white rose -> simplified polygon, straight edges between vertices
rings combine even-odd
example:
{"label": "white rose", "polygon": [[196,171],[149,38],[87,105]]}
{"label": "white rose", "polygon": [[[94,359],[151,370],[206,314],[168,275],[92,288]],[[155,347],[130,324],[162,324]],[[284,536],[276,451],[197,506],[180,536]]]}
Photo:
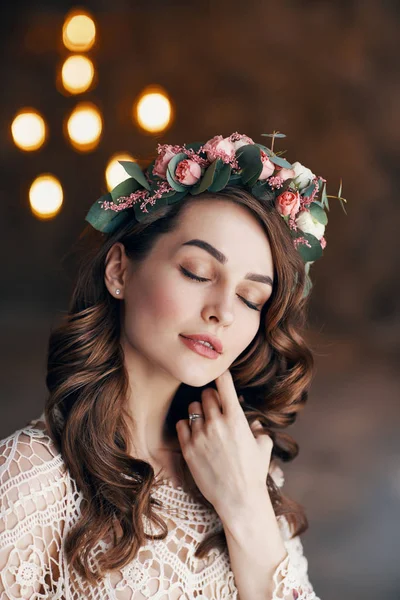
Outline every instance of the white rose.
{"label": "white rose", "polygon": [[299,187],[300,190],[306,188],[310,184],[312,180],[315,176],[310,169],[304,166],[300,162],[296,162],[292,164],[292,168],[295,174],[294,181]]}
{"label": "white rose", "polygon": [[236,151],[241,147],[245,145],[252,144],[254,144],[254,142],[250,137],[246,136],[244,136],[244,137],[232,143]]}
{"label": "white rose", "polygon": [[295,221],[296,225],[305,233],[311,234],[319,240],[323,237],[325,230],[325,225],[320,223],[313,217],[309,211],[301,211]]}

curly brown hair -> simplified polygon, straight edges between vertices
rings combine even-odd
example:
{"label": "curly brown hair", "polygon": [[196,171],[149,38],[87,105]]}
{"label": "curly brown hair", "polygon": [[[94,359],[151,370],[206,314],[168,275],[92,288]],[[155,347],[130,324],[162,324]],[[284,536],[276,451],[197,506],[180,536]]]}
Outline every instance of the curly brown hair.
{"label": "curly brown hair", "polygon": [[[79,239],[81,257],[68,310],[61,324],[51,332],[48,349],[48,368],[46,382],[49,392],[45,407],[45,415],[48,431],[84,498],[80,519],[65,537],[66,558],[83,578],[93,585],[109,570],[121,568],[134,559],[147,539],[165,539],[168,532],[167,525],[154,509],[160,503],[150,495],[156,484],[154,469],[149,463],[131,456],[127,451],[130,431],[127,403],[128,376],[120,343],[120,302],[109,293],[104,281],[106,255],[114,243],[122,242],[128,257],[138,261],[145,260],[159,236],[177,228],[183,207],[193,199],[216,197],[235,202],[250,211],[262,225],[270,243],[274,266],[274,284],[271,296],[261,311],[259,330],[250,344],[230,367],[236,390],[245,398],[242,405],[249,425],[257,418],[273,441],[272,457],[291,462],[297,455],[299,447],[292,437],[281,430],[291,425],[306,402],[313,371],[313,355],[304,338],[306,299],[302,297],[305,280],[304,263],[294,247],[289,229],[273,205],[256,198],[244,188],[229,186],[216,194],[205,193],[194,197],[188,195],[178,203],[161,207],[157,213],[149,213],[142,222],[131,221],[112,234],[101,233],[87,225]],[[266,483],[276,516],[285,515],[295,536],[307,531],[308,524],[303,507],[283,494],[269,474]],[[171,405],[167,419],[168,432],[176,439],[176,421],[187,416],[189,402],[201,400],[201,389],[181,383]],[[210,535],[196,548],[195,557],[203,558],[212,547],[227,548],[224,530]],[[113,547],[98,558],[98,569],[92,572],[88,553],[108,534],[112,534]],[[143,530],[143,514],[162,531],[157,535],[150,535]],[[185,481],[192,481],[187,465],[181,456],[181,468]],[[198,489],[194,491],[204,504],[209,505]]]}

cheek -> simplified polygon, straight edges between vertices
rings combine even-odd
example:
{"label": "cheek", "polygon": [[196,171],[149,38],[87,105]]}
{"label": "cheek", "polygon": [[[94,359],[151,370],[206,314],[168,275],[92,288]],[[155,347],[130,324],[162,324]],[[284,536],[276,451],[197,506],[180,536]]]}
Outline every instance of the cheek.
{"label": "cheek", "polygon": [[188,309],[188,305],[184,294],[180,293],[177,285],[173,285],[167,280],[159,280],[156,282],[148,282],[141,286],[141,291],[137,296],[135,300],[133,309],[135,313],[140,319],[141,322],[146,322],[149,327],[158,327],[167,323],[172,324],[173,322],[183,318],[185,308]]}

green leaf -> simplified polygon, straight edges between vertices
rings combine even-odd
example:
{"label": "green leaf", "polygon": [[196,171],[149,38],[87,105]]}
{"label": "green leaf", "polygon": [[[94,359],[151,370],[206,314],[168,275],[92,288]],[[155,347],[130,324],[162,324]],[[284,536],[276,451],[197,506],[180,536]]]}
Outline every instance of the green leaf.
{"label": "green leaf", "polygon": [[304,298],[308,296],[313,286],[310,276],[306,272],[305,280],[305,284],[303,289],[302,298]]}
{"label": "green leaf", "polygon": [[301,243],[298,244],[297,248],[304,262],[313,262],[322,256],[323,253],[321,245],[318,239],[314,236],[312,234],[306,233],[298,229],[297,231],[291,230],[291,234],[294,240],[295,239],[302,237],[310,243],[311,247]]}
{"label": "green leaf", "polygon": [[326,192],[326,183],[324,183],[322,190],[321,196],[321,200],[322,204],[325,208],[326,205],[326,207],[329,212],[329,205],[328,198]]}
{"label": "green leaf", "polygon": [[110,209],[106,211],[99,206],[105,200],[110,202],[112,199],[110,194],[106,194],[92,205],[85,218],[86,221],[92,225],[95,229],[104,233],[112,233],[117,227],[128,219],[129,215],[127,210],[116,212]]}
{"label": "green leaf", "polygon": [[194,143],[185,144],[185,148],[187,149],[191,149],[195,151],[197,153],[199,150],[204,144],[200,142],[192,142]]}
{"label": "green leaf", "polygon": [[275,194],[273,190],[272,191],[267,182],[258,182],[252,186],[251,191],[252,195],[256,197],[256,198],[265,202],[268,201],[275,201]]}
{"label": "green leaf", "polygon": [[261,136],[271,137],[271,138],[275,137],[276,138],[285,138],[286,136],[285,134],[278,132],[271,134],[261,134]]}
{"label": "green leaf", "polygon": [[153,170],[155,165],[156,159],[154,159],[148,166],[145,172],[152,182],[159,182],[161,178],[157,175],[153,173]]}
{"label": "green leaf", "polygon": [[127,173],[133,178],[144,188],[148,190],[150,189],[150,185],[149,185],[143,172],[137,163],[132,161],[118,161],[122,166]]}
{"label": "green leaf", "polygon": [[326,226],[328,222],[328,218],[326,213],[320,205],[315,202],[311,202],[309,209],[312,216],[315,219],[320,223]]}
{"label": "green leaf", "polygon": [[267,155],[269,157],[273,156],[274,154],[269,148],[261,144],[256,144],[260,149],[264,151]]}
{"label": "green leaf", "polygon": [[128,196],[132,193],[143,188],[137,180],[133,178],[128,178],[120,183],[110,191],[111,200],[114,202],[123,196]]}
{"label": "green leaf", "polygon": [[213,192],[217,192],[225,188],[230,178],[231,172],[231,166],[227,163],[223,163],[221,167],[216,169],[217,170],[212,183],[208,188],[208,190]]}
{"label": "green leaf", "polygon": [[[180,192],[175,192],[175,194],[167,196],[167,204],[170,205],[175,203],[179,201],[188,194],[190,188],[186,188],[184,191]],[[163,194],[162,198],[166,197]]]}
{"label": "green leaf", "polygon": [[231,173],[230,178],[228,182],[228,185],[237,183],[241,182],[241,177],[240,173]]}
{"label": "green leaf", "polygon": [[218,164],[222,162],[220,158],[216,158],[206,170],[203,175],[201,180],[196,185],[192,186],[189,190],[192,195],[197,195],[205,191],[212,185],[217,168]]}
{"label": "green leaf", "polygon": [[169,170],[167,168],[166,174],[168,182],[173,189],[177,192],[180,192],[185,190],[187,188],[181,184],[177,182],[176,181],[171,175]]}
{"label": "green leaf", "polygon": [[301,192],[301,195],[306,198],[309,198],[312,194],[314,190],[314,185],[315,184],[311,183]]}
{"label": "green leaf", "polygon": [[340,185],[339,190],[337,195],[340,199],[341,196],[342,190],[342,179],[340,179]]}
{"label": "green leaf", "polygon": [[240,168],[242,169],[241,178],[244,184],[253,185],[262,172],[263,166],[261,159],[260,148],[256,145],[250,144],[241,147],[237,152],[236,155]]}
{"label": "green leaf", "polygon": [[[147,216],[156,210],[156,206],[148,203],[147,206],[147,213],[140,209],[140,205],[142,204],[142,200],[134,204],[134,209],[135,217],[138,222],[142,222]],[[161,198],[156,201],[157,207],[167,204],[167,199],[163,198]]]}
{"label": "green leaf", "polygon": [[282,158],[275,155],[270,155],[270,160],[275,164],[284,168],[286,168],[291,169],[292,167],[291,163],[290,163],[285,159]]}

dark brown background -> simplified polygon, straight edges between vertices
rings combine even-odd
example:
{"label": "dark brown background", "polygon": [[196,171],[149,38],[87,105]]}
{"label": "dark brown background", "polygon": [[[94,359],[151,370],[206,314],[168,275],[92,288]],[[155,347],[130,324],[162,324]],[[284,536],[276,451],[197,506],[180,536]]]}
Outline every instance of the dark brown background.
{"label": "dark brown background", "polygon": [[[399,4],[393,1],[240,1],[188,2],[106,0],[80,4],[92,10],[98,26],[98,42],[90,54],[98,69],[98,86],[81,97],[97,102],[106,115],[103,139],[97,150],[84,156],[74,152],[62,136],[62,121],[78,99],[61,95],[55,88],[56,70],[66,53],[60,41],[63,19],[73,3],[54,1],[2,2],[0,22],[1,41],[0,190],[1,212],[1,385],[2,393],[0,437],[4,437],[41,412],[46,394],[44,381],[46,348],[49,331],[67,305],[71,282],[61,260],[83,227],[86,210],[105,189],[103,174],[108,157],[120,149],[144,156],[155,149],[157,142],[183,143],[241,131],[262,142],[258,134],[278,129],[289,136],[279,146],[287,149],[288,160],[298,160],[328,180],[328,193],[335,194],[342,176],[343,194],[348,200],[348,216],[332,200],[325,256],[312,267],[314,288],[309,312],[318,370],[308,404],[291,431],[300,444],[300,454],[293,464],[285,466],[287,491],[305,506],[311,526],[303,539],[311,580],[321,600],[400,599],[399,553],[400,455],[399,430],[399,309],[398,251],[399,208],[398,187],[400,78],[399,73]],[[176,120],[168,133],[155,139],[138,131],[130,121],[131,105],[144,86],[151,83],[163,84],[176,105]],[[51,222],[38,222],[30,213],[27,197],[29,186],[35,176],[49,170],[61,179],[66,197],[60,215]],[[24,154],[11,143],[10,124],[17,110],[24,105],[34,106],[47,117],[51,137],[43,150]]]}

